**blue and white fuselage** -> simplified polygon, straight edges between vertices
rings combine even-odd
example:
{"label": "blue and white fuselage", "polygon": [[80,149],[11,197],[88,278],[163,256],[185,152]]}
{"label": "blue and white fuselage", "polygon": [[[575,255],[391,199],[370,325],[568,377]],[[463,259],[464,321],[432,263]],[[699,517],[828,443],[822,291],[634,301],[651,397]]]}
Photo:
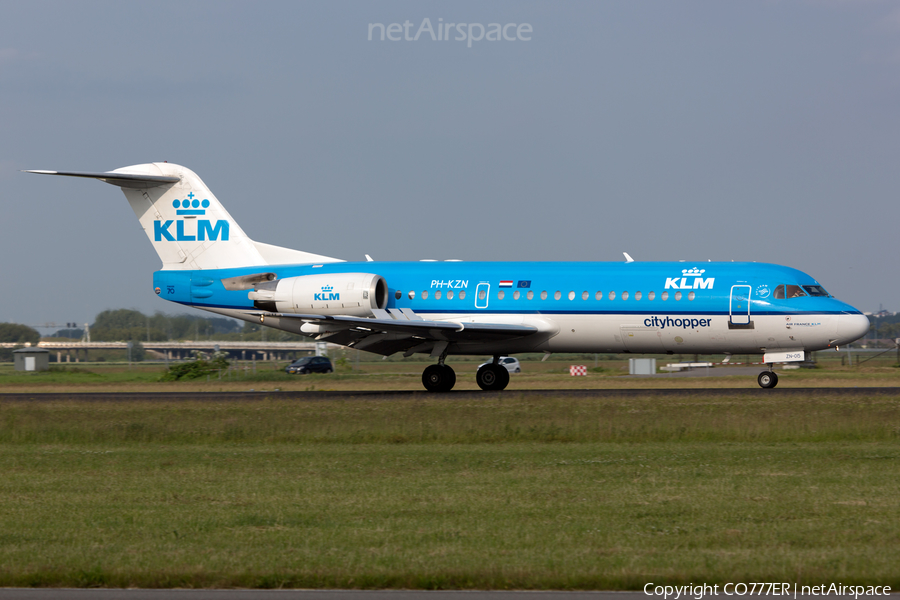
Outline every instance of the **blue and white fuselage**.
{"label": "blue and white fuselage", "polygon": [[[634,262],[630,263],[552,262],[347,262],[312,265],[274,265],[268,271],[278,280],[310,276],[323,277],[322,285],[304,291],[309,297],[271,307],[266,325],[300,333],[301,322],[275,314],[302,314],[331,307],[334,315],[345,313],[341,300],[340,274],[373,273],[387,281],[385,312],[401,316],[409,313],[430,320],[460,323],[495,323],[536,326],[542,334],[498,341],[478,340],[460,341],[449,346],[447,354],[507,354],[521,352],[743,353],[764,353],[779,350],[816,351],[851,342],[868,330],[868,319],[853,307],[825,294],[818,282],[803,272],[783,266],[755,263]],[[246,290],[226,290],[221,281],[259,273],[259,269],[245,268],[208,271],[156,271],[153,285],[164,299],[240,318],[255,318],[258,313]],[[790,285],[792,294],[779,293]]]}
{"label": "blue and white fuselage", "polygon": [[[870,323],[858,310],[830,296],[813,277],[789,267],[758,263],[704,262],[352,262],[256,242],[247,236],[197,175],[182,166],[154,162],[103,173],[37,171],[48,174],[95,178],[121,187],[164,266],[153,276],[154,293],[167,300],[382,355],[428,353],[438,360],[423,373],[423,384],[432,391],[447,391],[455,382],[455,375],[443,359],[450,354],[491,354],[495,362],[480,369],[476,380],[483,389],[504,389],[509,375],[497,362],[500,355],[528,352],[761,353],[766,363],[804,360],[807,352],[844,345],[864,335]],[[759,375],[762,387],[773,387],[778,379],[772,372]]]}

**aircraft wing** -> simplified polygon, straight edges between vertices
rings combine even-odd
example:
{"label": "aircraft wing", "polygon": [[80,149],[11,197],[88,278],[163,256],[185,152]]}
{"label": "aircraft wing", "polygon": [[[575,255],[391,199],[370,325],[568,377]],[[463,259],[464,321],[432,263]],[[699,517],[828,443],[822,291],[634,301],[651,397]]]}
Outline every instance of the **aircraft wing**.
{"label": "aircraft wing", "polygon": [[495,323],[473,323],[426,320],[408,311],[393,310],[389,311],[379,311],[376,318],[264,312],[250,312],[263,322],[268,319],[298,320],[314,326],[308,335],[314,335],[317,339],[385,355],[407,350],[426,351],[428,346],[443,342],[449,343],[460,342],[497,341],[518,338],[538,333],[539,329],[532,325]]}

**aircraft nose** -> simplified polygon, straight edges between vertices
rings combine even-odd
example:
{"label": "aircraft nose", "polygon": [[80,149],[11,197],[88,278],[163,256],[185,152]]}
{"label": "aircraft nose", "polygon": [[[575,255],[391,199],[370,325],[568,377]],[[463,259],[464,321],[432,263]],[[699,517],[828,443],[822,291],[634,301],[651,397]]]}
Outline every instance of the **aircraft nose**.
{"label": "aircraft nose", "polygon": [[850,343],[862,337],[868,332],[870,325],[868,318],[862,314],[849,314],[845,313],[837,317],[837,333],[836,331],[837,340],[836,345],[842,345]]}

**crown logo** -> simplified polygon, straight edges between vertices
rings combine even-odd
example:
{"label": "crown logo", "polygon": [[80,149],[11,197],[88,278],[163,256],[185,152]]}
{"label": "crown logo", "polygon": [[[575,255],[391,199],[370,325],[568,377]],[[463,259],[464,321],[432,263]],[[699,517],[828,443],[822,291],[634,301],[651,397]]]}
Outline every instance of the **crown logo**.
{"label": "crown logo", "polygon": [[193,191],[183,200],[175,199],[172,204],[174,208],[179,209],[175,211],[177,215],[205,215],[206,211],[205,209],[209,207],[210,201],[207,199],[200,200],[195,198]]}
{"label": "crown logo", "polygon": [[323,286],[321,289],[322,292],[329,292],[333,291],[333,287],[329,285],[325,285],[327,286]]}
{"label": "crown logo", "polygon": [[705,269],[691,268],[693,269],[682,269],[682,276],[698,276],[705,273]]}

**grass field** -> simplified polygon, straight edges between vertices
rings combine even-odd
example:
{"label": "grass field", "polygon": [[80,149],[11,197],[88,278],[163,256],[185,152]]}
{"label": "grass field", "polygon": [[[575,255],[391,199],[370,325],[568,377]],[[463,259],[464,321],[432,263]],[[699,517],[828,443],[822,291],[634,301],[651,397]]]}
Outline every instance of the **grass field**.
{"label": "grass field", "polygon": [[900,586],[900,399],[886,396],[857,397],[817,394],[805,400],[753,397],[734,391],[692,400],[648,395],[607,399],[517,396],[510,391],[476,400],[418,397],[402,400],[195,402],[0,402],[0,586],[331,587],[637,589],[645,583],[756,581],[840,582]]}

